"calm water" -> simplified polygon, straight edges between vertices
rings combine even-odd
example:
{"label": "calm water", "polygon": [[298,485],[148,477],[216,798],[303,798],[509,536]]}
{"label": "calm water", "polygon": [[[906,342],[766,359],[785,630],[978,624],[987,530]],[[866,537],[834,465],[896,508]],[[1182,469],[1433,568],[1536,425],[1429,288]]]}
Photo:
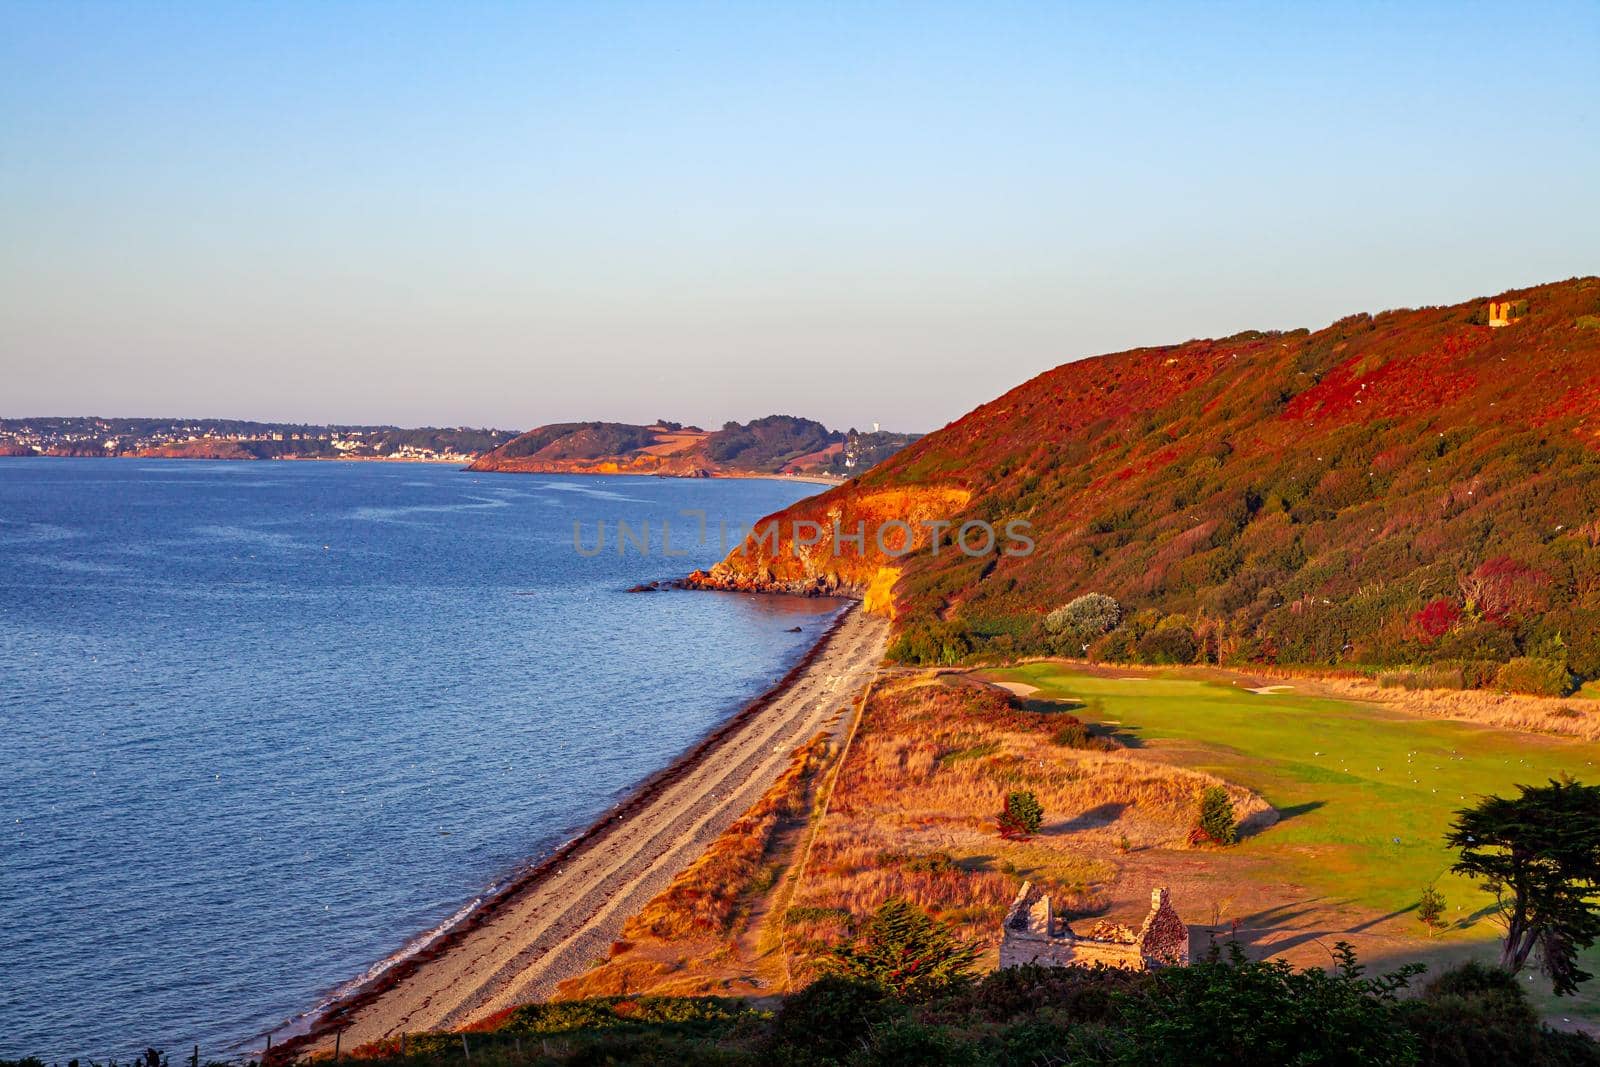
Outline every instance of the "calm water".
{"label": "calm water", "polygon": [[[836,603],[697,593],[625,594],[627,585],[714,562],[721,549],[694,546],[676,512],[691,507],[745,525],[816,488],[775,482],[476,475],[428,465],[21,459],[0,461],[0,1057],[127,1057],[148,1045],[217,1053],[284,1021],[451,916],[515,867],[565,839],[785,671],[829,620]],[[674,547],[689,546],[688,559],[579,557],[571,546],[575,518],[591,547],[597,522],[675,520]]]}

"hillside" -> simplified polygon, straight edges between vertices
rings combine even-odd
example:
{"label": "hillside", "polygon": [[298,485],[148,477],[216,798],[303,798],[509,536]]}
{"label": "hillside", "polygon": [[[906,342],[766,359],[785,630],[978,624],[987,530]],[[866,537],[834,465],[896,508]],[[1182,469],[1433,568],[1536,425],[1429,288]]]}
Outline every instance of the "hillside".
{"label": "hillside", "polygon": [[715,432],[664,420],[647,426],[602,422],[559,423],[534,428],[478,459],[470,470],[533,473],[646,474],[688,477],[764,474],[846,475],[855,470],[863,470],[915,440],[917,435],[829,431],[821,422],[775,414],[746,423],[729,422]]}
{"label": "hillside", "polygon": [[[1508,661],[1520,658],[1516,688],[1561,690],[1600,671],[1600,279],[1590,277],[1515,291],[1492,298],[1510,324],[1490,326],[1488,297],[1453,306],[1352,315],[1318,331],[1256,332],[1082,359],[1050,370],[923,439],[856,479],[777,513],[778,542],[752,539],[692,585],[857,594],[897,619],[897,657],[926,663],[982,655],[1064,652],[1120,661],[1345,665],[1446,664],[1423,681],[1483,685]],[[1077,628],[1047,613],[1090,591],[1116,598],[1115,628]],[[952,545],[956,527],[977,521],[1031,523],[1032,552],[1001,534],[988,552],[979,527],[969,533],[975,557]],[[871,533],[893,518],[913,524],[915,550],[895,559],[904,530],[890,528],[879,547]],[[825,528],[818,544],[796,546],[795,519]],[[835,523],[847,536],[864,520],[868,531],[864,551],[832,535]],[[955,523],[930,545],[928,519]]]}

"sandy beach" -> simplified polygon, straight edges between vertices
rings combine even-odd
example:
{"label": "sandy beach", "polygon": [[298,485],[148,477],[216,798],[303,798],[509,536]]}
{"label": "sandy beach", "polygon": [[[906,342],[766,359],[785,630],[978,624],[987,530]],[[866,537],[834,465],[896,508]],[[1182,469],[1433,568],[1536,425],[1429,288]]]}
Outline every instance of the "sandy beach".
{"label": "sandy beach", "polygon": [[457,1028],[507,1008],[548,997],[559,983],[603,959],[625,920],[657,893],[758,798],[789,762],[791,752],[854,704],[882,658],[888,625],[853,606],[790,675],[671,767],[644,784],[633,797],[460,928],[334,1006],[298,1044],[301,1051],[332,1049],[336,1030],[344,1050],[404,1032]]}

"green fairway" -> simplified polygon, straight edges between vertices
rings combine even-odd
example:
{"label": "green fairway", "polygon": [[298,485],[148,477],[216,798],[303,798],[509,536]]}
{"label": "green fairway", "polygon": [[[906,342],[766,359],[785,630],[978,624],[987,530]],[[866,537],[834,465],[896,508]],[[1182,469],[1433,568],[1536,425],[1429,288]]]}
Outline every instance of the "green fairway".
{"label": "green fairway", "polygon": [[[1448,900],[1447,919],[1461,924],[1447,937],[1480,939],[1499,936],[1482,912],[1492,899],[1469,881],[1447,873],[1453,857],[1441,839],[1455,812],[1482,794],[1510,795],[1517,784],[1540,784],[1565,772],[1583,781],[1600,781],[1600,745],[1584,741],[1399,715],[1371,705],[1298,695],[1292,688],[1262,695],[1223,681],[1199,679],[1175,671],[1137,678],[1095,676],[1054,662],[984,673],[998,680],[1036,685],[1042,698],[1080,701],[1086,721],[1108,724],[1128,744],[1149,747],[1149,756],[1209,771],[1258,792],[1283,815],[1277,825],[1237,847],[1266,861],[1278,874],[1319,894],[1349,900],[1388,915],[1413,909],[1423,886],[1436,883]],[[1588,953],[1588,968],[1594,970],[1600,954]]]}

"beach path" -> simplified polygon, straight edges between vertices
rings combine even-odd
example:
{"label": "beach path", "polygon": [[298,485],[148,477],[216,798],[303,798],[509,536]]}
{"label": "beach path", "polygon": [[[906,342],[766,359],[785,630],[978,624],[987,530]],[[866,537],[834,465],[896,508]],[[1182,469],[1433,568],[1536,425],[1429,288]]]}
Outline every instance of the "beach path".
{"label": "beach path", "polygon": [[[626,919],[661,891],[768,788],[790,762],[792,751],[823,729],[846,727],[885,650],[888,622],[852,606],[801,670],[704,753],[665,778],[664,782],[577,848],[556,867],[501,901],[483,920],[436,954],[426,954],[386,989],[355,998],[339,1023],[344,1049],[407,1032],[457,1028],[504,1009],[548,997],[560,983],[604,958]],[[334,1035],[325,1022],[311,1048],[332,1050]]]}

